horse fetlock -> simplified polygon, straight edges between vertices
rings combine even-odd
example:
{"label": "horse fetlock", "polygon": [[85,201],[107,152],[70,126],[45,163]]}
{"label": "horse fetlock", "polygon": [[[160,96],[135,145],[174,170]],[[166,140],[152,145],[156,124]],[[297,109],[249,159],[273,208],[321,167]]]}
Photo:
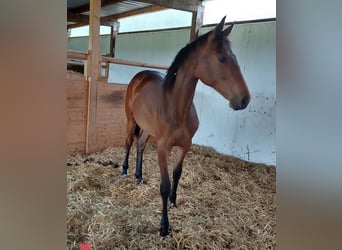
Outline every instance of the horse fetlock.
{"label": "horse fetlock", "polygon": [[166,218],[162,218],[161,220],[160,235],[161,236],[163,237],[169,234],[169,222],[167,216]]}
{"label": "horse fetlock", "polygon": [[123,164],[122,167],[122,174],[126,174],[127,176],[128,165]]}
{"label": "horse fetlock", "polygon": [[143,185],[144,183],[144,182],[143,178],[138,178],[136,179],[137,185]]}
{"label": "horse fetlock", "polygon": [[170,208],[177,208],[177,205],[175,201],[171,201],[170,199]]}
{"label": "horse fetlock", "polygon": [[176,202],[176,195],[171,192],[169,198],[170,203],[172,207],[177,207]]}

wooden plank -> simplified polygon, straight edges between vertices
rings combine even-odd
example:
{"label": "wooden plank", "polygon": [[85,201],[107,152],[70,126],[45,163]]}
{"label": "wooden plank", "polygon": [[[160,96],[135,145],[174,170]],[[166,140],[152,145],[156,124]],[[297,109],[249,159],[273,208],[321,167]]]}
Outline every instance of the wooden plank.
{"label": "wooden plank", "polygon": [[99,30],[100,24],[101,0],[90,0],[90,11],[89,42],[88,51],[89,53],[87,63],[86,77],[89,81],[88,96],[88,108],[86,140],[86,153],[94,152],[94,146],[96,142],[96,122],[97,88],[97,84],[100,74],[101,65],[100,42]]}
{"label": "wooden plank", "polygon": [[192,13],[192,21],[190,33],[190,41],[191,41],[195,40],[198,36],[199,30],[203,23],[204,7],[203,5],[199,5],[196,11]]}
{"label": "wooden plank", "polygon": [[96,140],[96,145],[99,150],[103,150],[105,148],[109,146],[122,146],[125,144],[126,132],[126,118],[124,104],[125,106],[125,97],[126,93],[127,85],[123,84],[110,84],[103,82],[99,82],[98,89],[97,133]]}
{"label": "wooden plank", "polygon": [[[155,68],[159,69],[163,69],[167,70],[168,68],[168,66],[156,64],[141,62],[137,61],[133,61],[121,59],[110,57],[104,57],[103,55],[102,60],[103,62],[110,63],[125,65],[142,67]],[[67,57],[70,58],[74,59],[87,60],[88,56],[86,52],[81,52],[68,50],[67,53]]]}
{"label": "wooden plank", "polygon": [[72,108],[74,109],[68,109],[67,112],[67,117],[68,121],[83,121],[85,123],[87,118],[87,114],[85,109],[78,109]]}
{"label": "wooden plank", "polygon": [[73,72],[67,72],[67,149],[68,153],[85,152],[86,138],[86,125],[87,111],[88,83],[85,79],[84,75],[79,73]]}
{"label": "wooden plank", "polygon": [[87,86],[89,85],[81,86],[75,84],[75,86],[68,86],[67,89],[67,98],[70,99],[84,99],[86,102],[87,96]]}
{"label": "wooden plank", "polygon": [[67,29],[69,30],[70,29],[77,28],[88,25],[89,24],[78,23],[75,23],[67,25]]}
{"label": "wooden plank", "polygon": [[85,142],[79,142],[75,143],[68,143],[67,146],[67,150],[68,154],[69,154],[73,155],[71,154],[81,153],[85,153]]}
{"label": "wooden plank", "polygon": [[108,109],[101,109],[101,112],[98,114],[97,119],[97,124],[99,124],[104,121],[106,122],[113,123],[119,123],[126,122],[126,116],[124,111],[122,110],[124,109],[110,109],[106,108]]}
{"label": "wooden plank", "polygon": [[106,131],[102,133],[100,131],[97,135],[96,140],[96,146],[98,150],[102,150],[109,146],[124,146],[125,144],[126,134],[123,130],[123,128],[115,127],[114,127],[110,129],[111,133],[109,133]]}
{"label": "wooden plank", "polygon": [[87,89],[86,89],[82,87],[68,87],[67,90],[68,91],[67,95],[67,99],[70,100],[83,99],[86,104],[87,102],[87,93],[88,93]]}
{"label": "wooden plank", "polygon": [[74,143],[78,143],[83,142],[85,145],[86,139],[86,126],[85,121],[80,121],[72,122],[74,121],[69,121],[68,123],[67,140],[67,144]]}
{"label": "wooden plank", "polygon": [[202,5],[202,1],[196,0],[189,0],[185,1],[175,0],[138,0],[136,1],[162,6],[167,8],[183,10],[184,11],[188,11],[192,12],[197,11],[197,9],[198,5]]}
{"label": "wooden plank", "polygon": [[[88,12],[90,10],[89,3],[87,3],[85,4],[80,6],[76,8],[75,8],[68,10],[74,13],[79,13]],[[108,5],[114,4],[123,0],[102,0],[101,2],[101,6],[104,7]]]}
{"label": "wooden plank", "polygon": [[[74,82],[69,80],[77,80],[81,81],[86,82],[83,74],[76,72],[71,71],[67,71],[67,80],[71,82],[71,83]],[[69,82],[68,84],[70,84]]]}
{"label": "wooden plank", "polygon": [[[82,26],[90,24],[89,23],[89,16],[85,14],[81,14],[68,11],[67,14],[67,18],[68,22],[74,22],[78,25]],[[114,14],[113,16],[101,17],[100,20],[100,24],[106,26],[111,26],[114,19],[116,19]],[[141,13],[143,13],[142,11]]]}
{"label": "wooden plank", "polygon": [[102,18],[101,21],[103,24],[107,23],[110,25],[114,20],[132,16],[137,15],[155,12],[158,11],[167,9],[165,7],[154,5],[156,6],[150,6],[138,9],[125,12],[108,16]]}
{"label": "wooden plank", "polygon": [[83,109],[87,110],[88,106],[87,102],[83,102],[85,101],[82,99],[68,99],[67,102],[67,108],[70,109]]}
{"label": "wooden plank", "polygon": [[67,14],[67,21],[70,22],[74,22],[86,25],[90,24],[89,23],[89,16],[87,15],[76,13],[68,11]]}
{"label": "wooden plank", "polygon": [[67,53],[67,58],[74,59],[87,60],[88,54],[89,53],[77,51],[68,50]]}
{"label": "wooden plank", "polygon": [[144,67],[160,69],[162,69],[166,70],[170,67],[163,65],[148,63],[140,62],[136,61],[132,61],[121,59],[114,58],[108,57],[102,57],[102,61],[104,62],[117,64],[133,66]]}

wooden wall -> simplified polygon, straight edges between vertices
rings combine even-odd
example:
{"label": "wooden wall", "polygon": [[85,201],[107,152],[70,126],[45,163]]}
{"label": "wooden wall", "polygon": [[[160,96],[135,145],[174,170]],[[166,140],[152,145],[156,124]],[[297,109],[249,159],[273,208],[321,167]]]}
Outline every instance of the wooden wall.
{"label": "wooden wall", "polygon": [[87,98],[88,94],[87,91],[88,83],[85,79],[83,74],[68,71],[67,76],[67,140],[67,149],[69,153],[80,152],[85,152],[86,140],[86,131],[87,109]]}
{"label": "wooden wall", "polygon": [[126,131],[126,118],[124,104],[127,85],[121,84],[110,84],[106,82],[98,82],[97,94],[96,129],[96,151],[102,150],[107,147],[113,145],[117,146],[121,146],[125,145]]}
{"label": "wooden wall", "polygon": [[[124,110],[124,99],[127,85],[119,84],[109,84],[106,82],[99,81],[97,89],[96,116],[96,141],[94,147],[97,151],[102,150],[111,145],[122,146],[125,144],[126,130],[126,118]],[[88,81],[86,81],[83,74],[68,71],[67,76],[67,117],[68,121],[67,132],[67,147],[68,153],[74,153],[78,152],[85,153],[86,147],[87,109],[88,111]]]}

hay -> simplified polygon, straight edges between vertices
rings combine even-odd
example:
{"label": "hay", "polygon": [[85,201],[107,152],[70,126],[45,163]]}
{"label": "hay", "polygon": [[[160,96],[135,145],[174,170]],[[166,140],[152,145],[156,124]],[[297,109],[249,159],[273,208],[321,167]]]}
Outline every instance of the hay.
{"label": "hay", "polygon": [[[145,150],[143,166],[144,185],[137,186],[134,175],[135,169],[135,148],[132,149],[130,160],[129,177],[125,179],[120,179],[121,167],[124,156],[124,149],[120,147],[110,147],[102,152],[85,156],[79,155],[67,157],[68,198],[67,211],[67,241],[69,249],[79,249],[79,243],[90,243],[93,249],[276,249],[276,236],[275,229],[276,225],[275,184],[275,167],[251,163],[217,153],[210,148],[193,145],[184,161],[183,172],[179,185],[177,202],[178,208],[169,209],[170,235],[164,238],[159,237],[161,209],[161,199],[159,193],[159,172],[155,147],[149,144]],[[173,151],[169,161],[174,162],[175,155]]]}

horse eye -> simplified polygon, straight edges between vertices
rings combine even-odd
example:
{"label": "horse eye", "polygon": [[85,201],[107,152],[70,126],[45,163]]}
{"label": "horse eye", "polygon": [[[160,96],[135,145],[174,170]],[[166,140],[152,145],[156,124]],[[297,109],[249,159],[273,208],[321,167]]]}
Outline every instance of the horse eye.
{"label": "horse eye", "polygon": [[221,56],[223,57],[219,57],[218,59],[221,63],[225,63],[227,58],[225,57],[227,56]]}

